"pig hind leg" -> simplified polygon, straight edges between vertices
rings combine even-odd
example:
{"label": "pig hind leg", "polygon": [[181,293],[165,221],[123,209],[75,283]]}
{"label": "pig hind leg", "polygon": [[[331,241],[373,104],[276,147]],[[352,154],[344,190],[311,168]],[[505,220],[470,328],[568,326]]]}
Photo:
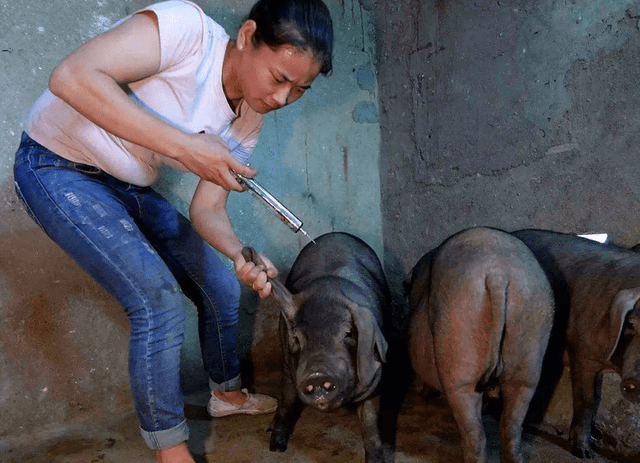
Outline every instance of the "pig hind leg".
{"label": "pig hind leg", "polygon": [[463,459],[464,463],[484,463],[486,460],[486,437],[482,422],[482,394],[476,390],[475,384],[469,386],[457,388],[446,392],[448,402],[453,412],[455,420],[462,438],[463,450]]}
{"label": "pig hind leg", "polygon": [[526,384],[517,379],[501,382],[501,386],[503,401],[503,409],[500,421],[500,430],[502,450],[502,457],[501,461],[505,463],[519,463],[523,462],[520,449],[522,434],[522,427],[527,410],[535,391],[535,385]]}
{"label": "pig hind leg", "polygon": [[499,380],[503,403],[503,408],[500,423],[500,428],[502,451],[502,461],[509,463],[522,463],[522,456],[520,451],[523,423],[540,378],[541,368],[541,360],[544,356],[546,345],[544,333],[535,345],[528,345],[523,349],[523,337],[520,332],[513,336],[507,329],[502,348],[503,364],[503,370]]}

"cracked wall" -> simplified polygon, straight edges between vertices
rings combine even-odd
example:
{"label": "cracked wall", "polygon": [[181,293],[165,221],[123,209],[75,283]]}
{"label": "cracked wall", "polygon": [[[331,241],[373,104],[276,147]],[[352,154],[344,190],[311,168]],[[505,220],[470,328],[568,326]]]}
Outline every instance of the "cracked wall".
{"label": "cracked wall", "polygon": [[[402,302],[402,280],[423,254],[454,233],[472,226],[488,226],[509,230],[539,228],[571,233],[608,233],[611,241],[630,246],[640,242],[640,96],[640,0],[447,1],[443,0],[379,1],[376,8],[379,45],[378,83],[382,148],[381,180],[385,245],[385,270],[398,302]],[[569,426],[571,398],[567,380],[560,384],[545,420]],[[596,425],[602,425],[600,418],[621,405],[617,391],[607,393],[610,404],[601,406]],[[637,417],[627,413],[621,435],[632,435]],[[624,441],[611,433],[601,442],[604,447]],[[399,311],[395,320],[408,322],[405,311]]]}
{"label": "cracked wall", "polygon": [[640,123],[640,60],[640,4],[637,0],[480,2],[408,1],[378,3],[376,11],[380,45],[379,76],[383,166],[381,170],[386,264],[393,280],[408,272],[422,254],[453,233],[466,227],[484,225],[510,230],[529,227],[546,228],[567,232],[604,232],[621,245],[639,242],[640,189],[637,185]]}

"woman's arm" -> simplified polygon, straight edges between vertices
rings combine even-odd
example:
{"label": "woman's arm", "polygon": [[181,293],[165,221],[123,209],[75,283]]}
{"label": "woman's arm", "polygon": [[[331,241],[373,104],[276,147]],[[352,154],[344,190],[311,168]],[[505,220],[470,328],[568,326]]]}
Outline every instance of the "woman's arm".
{"label": "woman's arm", "polygon": [[267,267],[257,266],[252,262],[247,262],[241,254],[243,246],[233,230],[226,208],[228,192],[219,186],[212,183],[201,180],[196,189],[189,210],[191,220],[197,232],[211,245],[233,261],[237,276],[240,281],[256,290],[261,298],[269,296],[272,287],[267,278],[275,278],[278,273],[271,262],[266,257],[260,256]]}
{"label": "woman's arm", "polygon": [[105,32],[86,42],[60,62],[53,70],[49,82],[51,92],[62,99],[91,121],[114,135],[178,161],[195,174],[228,190],[242,190],[229,169],[250,177],[255,175],[255,171],[232,158],[225,143],[218,136],[205,134],[188,134],[156,117],[131,100],[121,86],[151,76],[159,71],[160,61],[160,42],[157,18],[154,12],[147,11],[134,15],[116,27]]}

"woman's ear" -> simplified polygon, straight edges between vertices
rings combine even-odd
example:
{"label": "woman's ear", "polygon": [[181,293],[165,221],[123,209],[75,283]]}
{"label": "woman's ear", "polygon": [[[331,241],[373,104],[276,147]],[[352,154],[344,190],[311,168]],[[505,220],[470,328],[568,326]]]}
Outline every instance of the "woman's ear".
{"label": "woman's ear", "polygon": [[257,27],[257,25],[254,20],[248,20],[243,23],[238,32],[236,41],[236,45],[239,50],[252,46],[252,39]]}

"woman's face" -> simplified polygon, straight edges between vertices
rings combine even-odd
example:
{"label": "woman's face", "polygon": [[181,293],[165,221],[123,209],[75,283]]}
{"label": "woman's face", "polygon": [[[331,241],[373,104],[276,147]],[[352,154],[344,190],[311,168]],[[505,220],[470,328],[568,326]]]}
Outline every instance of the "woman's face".
{"label": "woman's face", "polygon": [[299,99],[310,86],[319,73],[321,66],[314,58],[310,51],[303,51],[290,45],[283,45],[274,50],[265,44],[255,47],[249,42],[249,47],[243,55],[241,75],[244,99],[254,111],[263,114],[292,103]]}

